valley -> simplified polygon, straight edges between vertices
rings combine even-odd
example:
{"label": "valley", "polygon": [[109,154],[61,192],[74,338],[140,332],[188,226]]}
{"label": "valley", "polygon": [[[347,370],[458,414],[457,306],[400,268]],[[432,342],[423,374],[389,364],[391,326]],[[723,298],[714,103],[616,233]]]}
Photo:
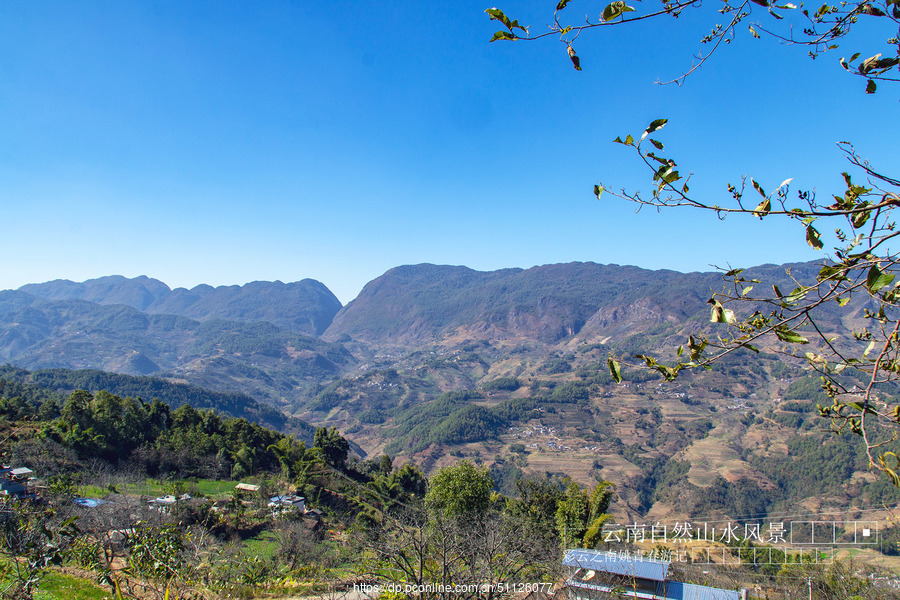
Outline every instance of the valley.
{"label": "valley", "polygon": [[[570,477],[584,486],[607,480],[616,484],[619,511],[629,518],[686,518],[696,514],[739,516],[742,510],[765,512],[813,500],[821,507],[869,506],[872,502],[900,498],[891,487],[872,482],[856,439],[831,435],[828,421],[817,416],[815,405],[827,400],[800,360],[777,353],[777,344],[757,355],[740,351],[706,371],[687,372],[672,383],[647,370],[632,370],[616,385],[605,366],[607,356],[649,353],[666,356],[689,335],[711,330],[706,299],[722,285],[717,273],[678,273],[587,263],[486,272],[432,265],[397,267],[367,285],[354,301],[339,309],[323,284],[309,280],[296,284],[258,282],[244,287],[177,289],[148,278],[107,277],[82,283],[50,282],[0,294],[4,360],[33,372],[33,381],[47,381],[46,369],[99,369],[193,385],[257,401],[286,413],[307,437],[314,426],[336,427],[352,441],[362,457],[385,453],[429,472],[467,458],[490,468],[500,490],[512,491],[514,479],[524,476]],[[817,270],[813,264],[756,267],[750,272],[771,278],[809,276]],[[794,481],[784,473],[790,463],[822,471],[810,481]],[[264,422],[290,432],[287,422],[269,419]],[[125,386],[111,391],[130,396],[136,388]],[[61,391],[75,387],[50,383]]]}

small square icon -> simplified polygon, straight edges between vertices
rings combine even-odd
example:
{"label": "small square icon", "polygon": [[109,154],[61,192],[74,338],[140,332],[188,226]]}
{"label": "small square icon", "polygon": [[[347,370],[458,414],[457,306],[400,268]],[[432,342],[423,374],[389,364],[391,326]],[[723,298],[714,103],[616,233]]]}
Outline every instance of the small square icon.
{"label": "small square icon", "polygon": [[871,535],[871,529],[867,528],[866,528],[862,530],[862,536],[865,537],[870,537]]}

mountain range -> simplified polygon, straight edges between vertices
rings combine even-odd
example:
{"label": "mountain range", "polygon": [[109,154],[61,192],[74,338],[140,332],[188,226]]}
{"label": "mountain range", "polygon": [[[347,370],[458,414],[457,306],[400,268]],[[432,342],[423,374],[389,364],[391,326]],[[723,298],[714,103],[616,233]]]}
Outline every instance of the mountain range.
{"label": "mountain range", "polygon": [[[723,285],[720,273],[689,273],[590,263],[570,263],[482,272],[460,266],[414,265],[395,267],[366,285],[356,299],[343,307],[323,283],[309,279],[293,283],[255,282],[240,286],[175,288],[150,277],[107,276],[82,282],[57,280],[0,292],[0,360],[25,368],[91,368],[136,375],[160,375],[212,388],[248,393],[282,407],[295,406],[322,384],[367,364],[386,351],[408,352],[434,344],[458,344],[475,341],[531,344],[546,349],[598,342],[628,352],[649,341],[656,345],[706,326],[707,299]],[[756,267],[752,273],[775,281],[785,280],[788,267],[795,277],[812,277],[818,268],[811,264]]]}
{"label": "mountain range", "polygon": [[320,282],[310,279],[291,283],[255,281],[242,286],[219,286],[199,285],[190,289],[182,288],[170,289],[164,282],[144,276],[129,279],[122,276],[106,276],[78,283],[67,280],[59,280],[23,286],[17,290],[45,300],[82,300],[102,305],[121,304],[149,314],[166,314],[186,317],[200,321],[219,319],[244,322],[265,321],[288,331],[310,335],[319,335],[328,327],[341,306],[340,302],[328,288]]}
{"label": "mountain range", "polygon": [[[705,310],[707,301],[714,291],[721,291],[723,283],[721,272],[683,273],[667,270],[649,270],[631,266],[603,265],[588,262],[546,265],[525,269],[506,269],[482,272],[459,266],[418,265],[395,267],[366,285],[357,298],[339,311],[322,337],[327,340],[355,339],[369,344],[414,347],[446,337],[467,337],[473,339],[507,339],[524,338],[547,344],[554,344],[574,338],[603,338],[625,334],[639,322],[644,326],[685,322]],[[819,270],[813,264],[756,267],[751,273],[779,282],[786,280],[785,270],[790,267],[797,276],[808,277]]]}
{"label": "mountain range", "polygon": [[[368,454],[385,452],[433,469],[463,457],[488,464],[501,485],[519,473],[563,473],[585,483],[602,478],[613,480],[630,514],[679,515],[739,506],[747,512],[761,512],[778,503],[813,498],[844,507],[865,492],[870,502],[892,498],[892,491],[866,482],[864,455],[858,447],[827,437],[813,414],[816,402],[828,402],[800,362],[763,350],[760,357],[738,352],[709,372],[686,373],[672,386],[645,371],[628,371],[628,384],[615,385],[605,368],[607,354],[669,353],[689,335],[710,330],[708,298],[725,285],[720,272],[688,273],[589,263],[571,263],[481,272],[464,267],[423,264],[395,267],[367,284],[355,299],[343,307],[322,283],[310,280],[293,283],[256,282],[241,286],[176,288],[147,277],[104,277],[79,283],[60,280],[0,292],[0,361],[32,372],[5,371],[27,381],[45,381],[61,391],[76,385],[111,387],[124,394],[161,395],[250,416],[289,430],[251,401],[262,401],[293,417],[291,429],[309,435],[306,423],[337,427]],[[814,279],[820,264],[754,266],[745,274],[790,290],[799,281]],[[833,331],[845,330],[865,307],[850,305],[850,311],[824,306],[820,322]],[[791,460],[809,466],[802,479],[784,470]],[[85,368],[154,378],[116,379]],[[176,385],[187,384],[226,394],[219,396]]]}

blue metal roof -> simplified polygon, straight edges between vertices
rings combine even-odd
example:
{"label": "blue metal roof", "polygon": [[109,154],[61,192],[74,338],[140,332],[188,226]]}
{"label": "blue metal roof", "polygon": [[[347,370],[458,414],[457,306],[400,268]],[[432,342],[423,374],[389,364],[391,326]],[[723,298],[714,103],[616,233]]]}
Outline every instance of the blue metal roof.
{"label": "blue metal roof", "polygon": [[738,591],[728,590],[672,581],[666,582],[666,589],[665,598],[673,600],[740,600],[740,594]]}
{"label": "blue metal roof", "polygon": [[81,498],[75,498],[73,501],[74,504],[84,507],[91,508],[95,508],[101,505],[109,503],[107,501],[99,499]]}
{"label": "blue metal roof", "polygon": [[657,560],[621,557],[613,552],[601,552],[589,550],[573,550],[567,552],[563,561],[564,566],[584,568],[631,577],[661,581],[666,579],[670,562]]}

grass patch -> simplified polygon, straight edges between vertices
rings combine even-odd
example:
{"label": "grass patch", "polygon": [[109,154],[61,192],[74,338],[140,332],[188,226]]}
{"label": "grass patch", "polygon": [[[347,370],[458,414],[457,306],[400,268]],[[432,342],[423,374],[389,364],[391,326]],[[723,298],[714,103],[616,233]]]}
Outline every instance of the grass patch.
{"label": "grass patch", "polygon": [[92,485],[83,485],[78,487],[78,493],[80,497],[97,499],[102,497],[109,493],[109,489],[98,486]]}
{"label": "grass patch", "polygon": [[207,496],[214,497],[231,496],[237,482],[230,480],[216,480],[200,479],[195,483],[200,494]]}
{"label": "grass patch", "polygon": [[57,572],[50,572],[41,582],[38,590],[34,595],[34,600],[101,600],[109,598],[109,592],[99,587],[91,581],[66,574]]}
{"label": "grass patch", "polygon": [[[137,483],[129,483],[115,486],[116,492],[132,495],[142,495],[150,497],[157,497],[175,493],[177,484],[179,490],[195,495],[199,494],[215,498],[227,497],[231,495],[237,482],[230,480],[219,480],[201,479],[194,481],[189,480],[175,481],[149,478]],[[108,488],[94,485],[83,485],[78,488],[80,496],[88,498],[102,498],[111,492]]]}
{"label": "grass patch", "polygon": [[255,537],[244,540],[245,551],[250,556],[254,556],[264,561],[270,560],[277,556],[280,546],[276,533],[267,529]]}
{"label": "grass patch", "polygon": [[[34,600],[104,600],[109,598],[109,592],[99,587],[92,581],[57,571],[51,570],[41,579],[33,593]],[[13,579],[12,573],[7,572],[4,577],[0,577],[0,591],[5,590],[10,584]],[[8,559],[0,561],[0,568],[12,568]]]}

